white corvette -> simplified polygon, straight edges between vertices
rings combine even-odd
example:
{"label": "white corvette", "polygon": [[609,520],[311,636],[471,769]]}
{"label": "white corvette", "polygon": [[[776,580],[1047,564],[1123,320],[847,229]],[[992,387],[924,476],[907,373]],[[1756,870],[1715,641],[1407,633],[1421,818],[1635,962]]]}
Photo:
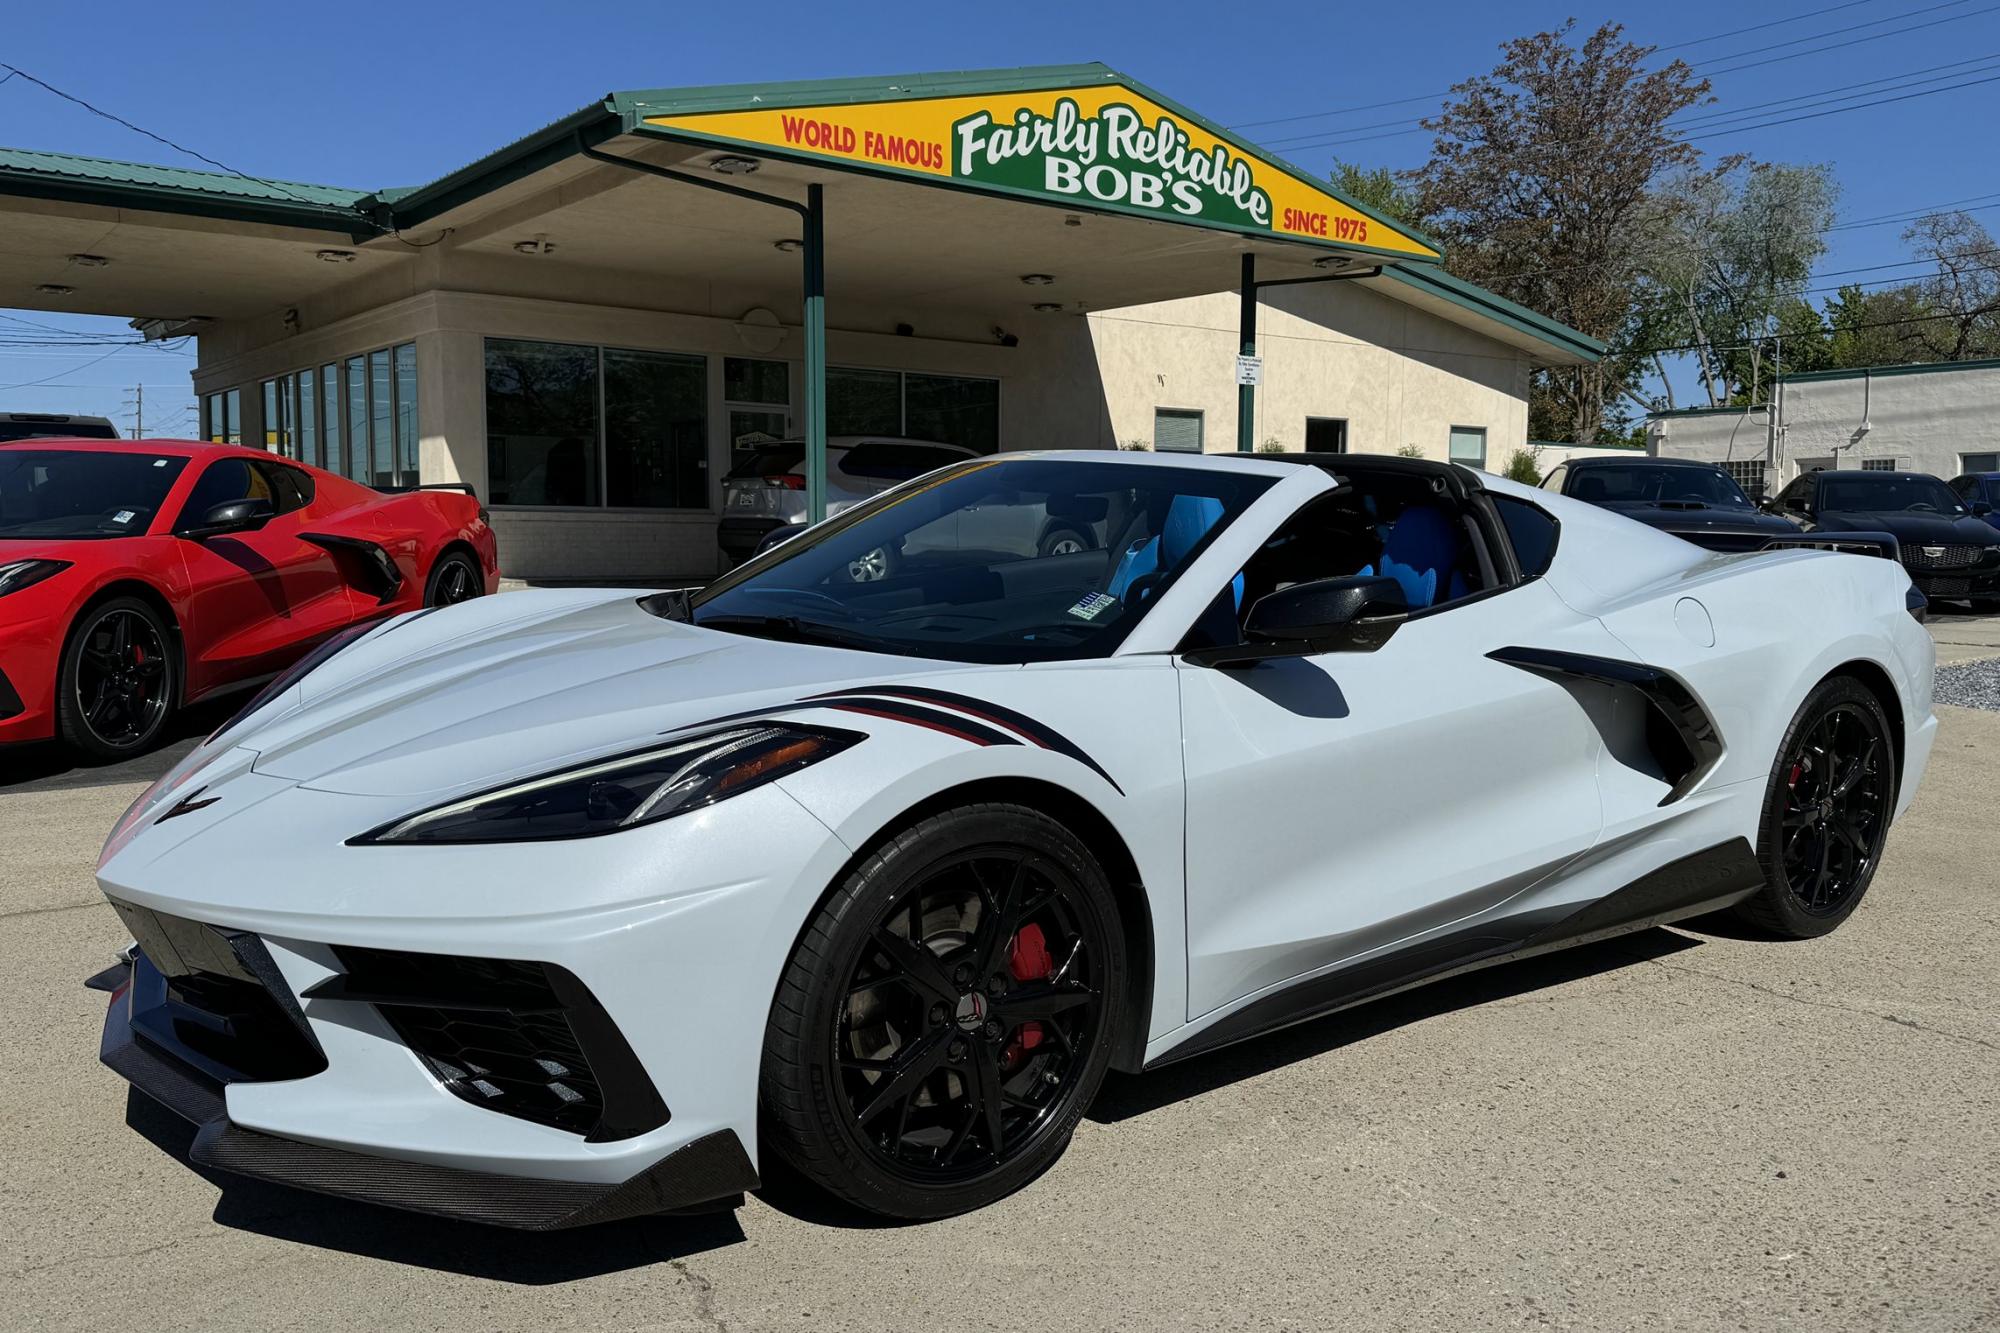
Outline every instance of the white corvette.
{"label": "white corvette", "polygon": [[[989,457],[930,474],[812,529],[694,594],[539,590],[402,616],[333,642],[267,691],[136,802],[108,839],[98,876],[136,942],[108,972],[104,1062],[199,1126],[191,1157],[218,1169],[433,1213],[541,1229],[725,1202],[757,1185],[761,1152],[867,1210],[919,1218],[972,1209],[1028,1182],[1060,1153],[1108,1068],[1146,1069],[1447,973],[1730,907],[1777,935],[1817,936],[1854,912],[1931,750],[1933,647],[1897,562],[1812,549],[1718,556],[1594,507],[1443,464],[1361,456],[1173,458],[1097,452]],[[1007,536],[1059,521],[1090,539],[1043,556]],[[855,556],[897,552],[891,577],[854,582]]]}

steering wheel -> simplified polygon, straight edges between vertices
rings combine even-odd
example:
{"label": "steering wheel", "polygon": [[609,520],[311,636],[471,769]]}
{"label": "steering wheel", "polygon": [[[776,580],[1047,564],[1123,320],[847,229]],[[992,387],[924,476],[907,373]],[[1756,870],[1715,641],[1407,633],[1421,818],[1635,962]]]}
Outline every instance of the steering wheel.
{"label": "steering wheel", "polygon": [[1129,583],[1121,600],[1126,606],[1137,607],[1145,605],[1152,592],[1165,581],[1165,576],[1157,570],[1137,576]]}
{"label": "steering wheel", "polygon": [[847,620],[855,619],[854,613],[847,605],[838,599],[817,590],[801,588],[769,588],[745,587],[737,590],[741,594],[751,594],[764,597],[805,598],[833,607]]}

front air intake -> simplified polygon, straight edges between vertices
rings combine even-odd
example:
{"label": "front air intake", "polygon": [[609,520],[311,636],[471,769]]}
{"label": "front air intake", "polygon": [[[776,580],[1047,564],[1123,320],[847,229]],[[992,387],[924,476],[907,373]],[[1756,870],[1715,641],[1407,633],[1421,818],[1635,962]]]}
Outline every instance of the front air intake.
{"label": "front air intake", "polygon": [[556,965],[538,962],[443,956],[340,945],[335,952],[347,973],[323,981],[306,993],[311,1000],[344,1000],[371,1004],[449,1092],[474,1105],[604,1142],[634,1137],[667,1122],[670,1113],[630,1047],[597,1000],[573,974]]}

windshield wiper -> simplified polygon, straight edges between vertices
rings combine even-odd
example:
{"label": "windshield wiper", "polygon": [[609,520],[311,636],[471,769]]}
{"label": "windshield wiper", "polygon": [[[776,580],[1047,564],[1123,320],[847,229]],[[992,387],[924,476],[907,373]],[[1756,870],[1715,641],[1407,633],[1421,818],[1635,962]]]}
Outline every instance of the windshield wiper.
{"label": "windshield wiper", "polygon": [[698,627],[784,641],[879,650],[879,645],[864,636],[795,616],[734,614],[715,614],[694,622]]}

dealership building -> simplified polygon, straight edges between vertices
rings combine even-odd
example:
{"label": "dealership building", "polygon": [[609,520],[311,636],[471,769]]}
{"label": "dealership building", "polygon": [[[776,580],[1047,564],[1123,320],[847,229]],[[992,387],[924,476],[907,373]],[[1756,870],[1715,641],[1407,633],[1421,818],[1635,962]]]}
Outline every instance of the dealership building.
{"label": "dealership building", "polygon": [[1648,420],[1649,449],[1656,454],[1719,463],[1752,495],[1773,494],[1801,473],[1834,469],[1926,472],[1948,480],[1963,473],[2000,471],[2000,361],[1985,360],[1801,373],[1781,377],[1767,402],[1754,405],[1655,412]]}
{"label": "dealership building", "polygon": [[425,186],[372,192],[0,148],[0,306],[127,316],[154,337],[195,336],[204,434],[265,447],[381,486],[468,482],[491,508],[506,574],[528,578],[701,578],[716,572],[721,478],[760,444],[817,434],[909,436],[991,450],[1091,447],[1415,451],[1499,470],[1527,441],[1527,394],[1534,370],[1594,361],[1600,343],[1442,271],[1432,243],[1103,65],[1035,69],[618,93]]}

